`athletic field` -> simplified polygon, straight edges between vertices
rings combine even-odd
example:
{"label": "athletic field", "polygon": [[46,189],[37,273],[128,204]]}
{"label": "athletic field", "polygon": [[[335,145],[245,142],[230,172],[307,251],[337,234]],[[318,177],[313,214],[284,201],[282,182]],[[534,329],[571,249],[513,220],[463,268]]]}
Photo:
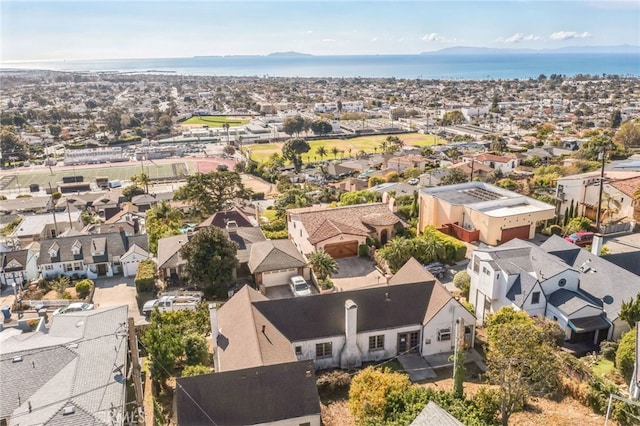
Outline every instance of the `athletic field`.
{"label": "athletic field", "polygon": [[[323,159],[328,159],[354,157],[358,152],[363,151],[367,153],[375,153],[381,151],[380,145],[382,141],[386,139],[389,135],[373,135],[371,136],[365,136],[349,139],[330,139],[309,141],[310,151],[302,156],[304,162],[320,161],[321,159],[316,152],[319,146],[324,146],[328,154]],[[270,144],[259,144],[245,145],[245,149],[250,151],[250,158],[259,163],[265,161],[274,153],[281,153],[283,143],[272,143]],[[445,141],[433,135],[428,135],[416,133],[397,135],[400,139],[404,141],[405,146],[430,146]],[[335,157],[331,150],[335,147],[344,153],[339,153]]]}
{"label": "athletic field", "polygon": [[[62,178],[66,176],[83,176],[83,182],[95,183],[96,176],[107,176],[111,180],[130,180],[132,176],[142,172],[141,163],[116,164],[91,165],[90,166],[63,167],[41,168],[34,169],[27,172],[20,170],[21,173],[13,173],[9,170],[4,171],[0,183],[0,190],[21,188],[22,189],[28,188],[32,184],[38,184],[41,190],[46,189],[49,183],[53,187],[62,182]],[[158,178],[176,178],[181,175],[189,174],[193,171],[191,165],[184,161],[177,161],[173,163],[161,163],[144,161],[144,170],[152,180]]]}
{"label": "athletic field", "polygon": [[230,127],[235,127],[249,123],[250,120],[241,118],[221,116],[194,116],[180,123],[184,125],[206,125],[210,127],[222,127],[224,123],[228,123]]}

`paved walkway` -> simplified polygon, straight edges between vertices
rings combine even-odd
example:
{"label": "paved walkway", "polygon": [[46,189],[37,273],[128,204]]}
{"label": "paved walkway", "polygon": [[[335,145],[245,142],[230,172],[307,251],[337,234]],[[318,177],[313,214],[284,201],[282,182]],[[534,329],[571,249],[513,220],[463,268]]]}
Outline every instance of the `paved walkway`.
{"label": "paved walkway", "polygon": [[432,379],[437,377],[437,375],[433,369],[425,359],[416,353],[411,353],[398,356],[398,360],[402,366],[404,370],[409,376],[412,382],[417,382],[424,381],[428,379]]}

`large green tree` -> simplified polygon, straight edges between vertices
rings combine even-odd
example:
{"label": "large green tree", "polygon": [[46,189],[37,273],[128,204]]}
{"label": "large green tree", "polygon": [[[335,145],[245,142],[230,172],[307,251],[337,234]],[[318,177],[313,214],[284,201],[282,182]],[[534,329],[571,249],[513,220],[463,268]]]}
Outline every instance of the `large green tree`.
{"label": "large green tree", "polygon": [[635,298],[636,299],[630,298],[628,302],[623,301],[619,315],[620,319],[624,320],[628,324],[629,328],[633,328],[635,326],[636,322],[640,321],[640,294],[637,294]]}
{"label": "large green tree", "polygon": [[488,343],[487,352],[487,378],[491,384],[498,386],[499,390],[501,419],[504,426],[508,425],[509,418],[513,413],[522,409],[531,396],[546,396],[552,393],[558,387],[558,362],[555,354],[553,337],[531,319],[525,311],[516,311],[509,307],[503,307],[497,312],[489,316],[487,324]]}
{"label": "large green tree", "polygon": [[284,119],[283,124],[283,131],[290,136],[298,135],[304,130],[305,126],[305,120],[299,115],[292,117],[288,117]]}
{"label": "large green tree", "polygon": [[619,127],[614,136],[613,139],[614,142],[621,145],[626,149],[640,146],[640,122],[636,121],[627,121]]}
{"label": "large green tree", "polygon": [[236,243],[230,240],[224,232],[219,228],[212,226],[195,233],[180,250],[181,257],[187,262],[185,272],[191,284],[205,289],[210,292],[221,296],[225,295],[232,283],[234,272],[238,265]]}
{"label": "large green tree", "polygon": [[310,145],[304,139],[298,138],[293,138],[286,141],[282,149],[282,157],[292,162],[295,168],[296,172],[300,171],[302,167],[302,154],[310,151]]}
{"label": "large green tree", "polygon": [[466,173],[459,168],[450,168],[446,174],[442,178],[440,181],[440,185],[449,185],[463,183],[468,181],[469,177]]}
{"label": "large green tree", "polygon": [[197,173],[188,177],[186,185],[178,189],[174,194],[174,199],[178,200],[191,201],[196,211],[204,216],[220,211],[227,203],[235,198],[243,198],[249,195],[242,182],[240,174],[234,171],[213,171],[208,173]]}
{"label": "large green tree", "polygon": [[313,133],[317,135],[323,135],[331,132],[332,131],[332,127],[330,123],[326,121],[322,120],[316,120],[312,122],[310,127]]}

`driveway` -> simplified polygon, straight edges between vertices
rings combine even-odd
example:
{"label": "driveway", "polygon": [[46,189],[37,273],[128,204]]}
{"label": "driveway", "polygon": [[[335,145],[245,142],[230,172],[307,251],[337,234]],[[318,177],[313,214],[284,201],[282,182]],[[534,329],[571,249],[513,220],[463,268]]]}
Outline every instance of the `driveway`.
{"label": "driveway", "polygon": [[146,324],[146,320],[139,310],[136,297],[137,293],[134,283],[134,278],[126,278],[118,275],[118,277],[102,278],[94,280],[96,286],[93,301],[97,308],[103,308],[107,307],[120,306],[124,304],[128,305],[128,315],[134,318],[135,325],[142,324]]}
{"label": "driveway", "polygon": [[[292,298],[294,297],[288,285],[280,285],[278,286],[270,287],[266,289],[266,293],[265,296],[269,299],[273,300],[278,299]],[[319,293],[316,287],[310,282],[310,287],[312,295],[315,295]]]}
{"label": "driveway", "polygon": [[352,258],[335,259],[339,267],[339,273],[332,276],[331,278],[338,291],[343,291],[376,286],[386,284],[386,279],[380,270],[376,268],[373,262],[369,258],[363,257],[350,257]]}

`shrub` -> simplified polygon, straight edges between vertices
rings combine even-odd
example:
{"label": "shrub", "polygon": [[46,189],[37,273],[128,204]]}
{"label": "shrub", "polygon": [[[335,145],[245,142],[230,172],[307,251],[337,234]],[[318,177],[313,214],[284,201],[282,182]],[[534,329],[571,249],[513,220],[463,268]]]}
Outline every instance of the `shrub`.
{"label": "shrub", "polygon": [[463,297],[468,300],[469,296],[470,288],[470,283],[471,279],[469,274],[464,270],[456,273],[454,277],[453,282],[456,288],[460,289]]}
{"label": "shrub", "polygon": [[615,361],[616,366],[625,378],[626,381],[629,382],[633,373],[635,358],[635,340],[636,328],[623,334],[619,342],[618,348],[616,352]]}
{"label": "shrub", "polygon": [[287,230],[275,231],[268,231],[264,230],[263,232],[266,238],[270,240],[287,239],[288,237],[288,232]]}
{"label": "shrub", "polygon": [[212,373],[211,372],[210,368],[204,365],[187,365],[182,371],[182,377],[188,377],[206,374]]}
{"label": "shrub", "polygon": [[320,391],[326,391],[331,393],[339,389],[343,389],[348,387],[351,383],[351,375],[347,371],[341,370],[333,370],[320,373],[317,378],[317,386]]}
{"label": "shrub", "polygon": [[139,263],[137,273],[134,281],[138,292],[149,292],[155,290],[155,263],[150,258]]}
{"label": "shrub", "polygon": [[364,244],[360,244],[358,248],[358,254],[360,257],[364,257],[368,256],[368,246]]}
{"label": "shrub", "polygon": [[69,278],[65,276],[61,276],[52,282],[52,287],[59,295],[63,296],[70,282]]}
{"label": "shrub", "polygon": [[613,361],[615,360],[616,352],[618,348],[618,344],[617,342],[607,341],[605,340],[600,343],[600,350],[601,354],[604,358],[608,360]]}
{"label": "shrub", "polygon": [[86,298],[89,294],[91,289],[94,284],[92,280],[88,279],[84,279],[84,280],[79,281],[75,284],[75,288],[78,298],[82,299]]}
{"label": "shrub", "polygon": [[72,297],[70,293],[65,291],[65,292],[60,295],[60,298],[64,300],[68,300],[72,299]]}
{"label": "shrub", "polygon": [[206,363],[208,359],[208,349],[207,342],[205,337],[199,334],[192,333],[185,337],[185,349],[186,363],[193,366]]}

